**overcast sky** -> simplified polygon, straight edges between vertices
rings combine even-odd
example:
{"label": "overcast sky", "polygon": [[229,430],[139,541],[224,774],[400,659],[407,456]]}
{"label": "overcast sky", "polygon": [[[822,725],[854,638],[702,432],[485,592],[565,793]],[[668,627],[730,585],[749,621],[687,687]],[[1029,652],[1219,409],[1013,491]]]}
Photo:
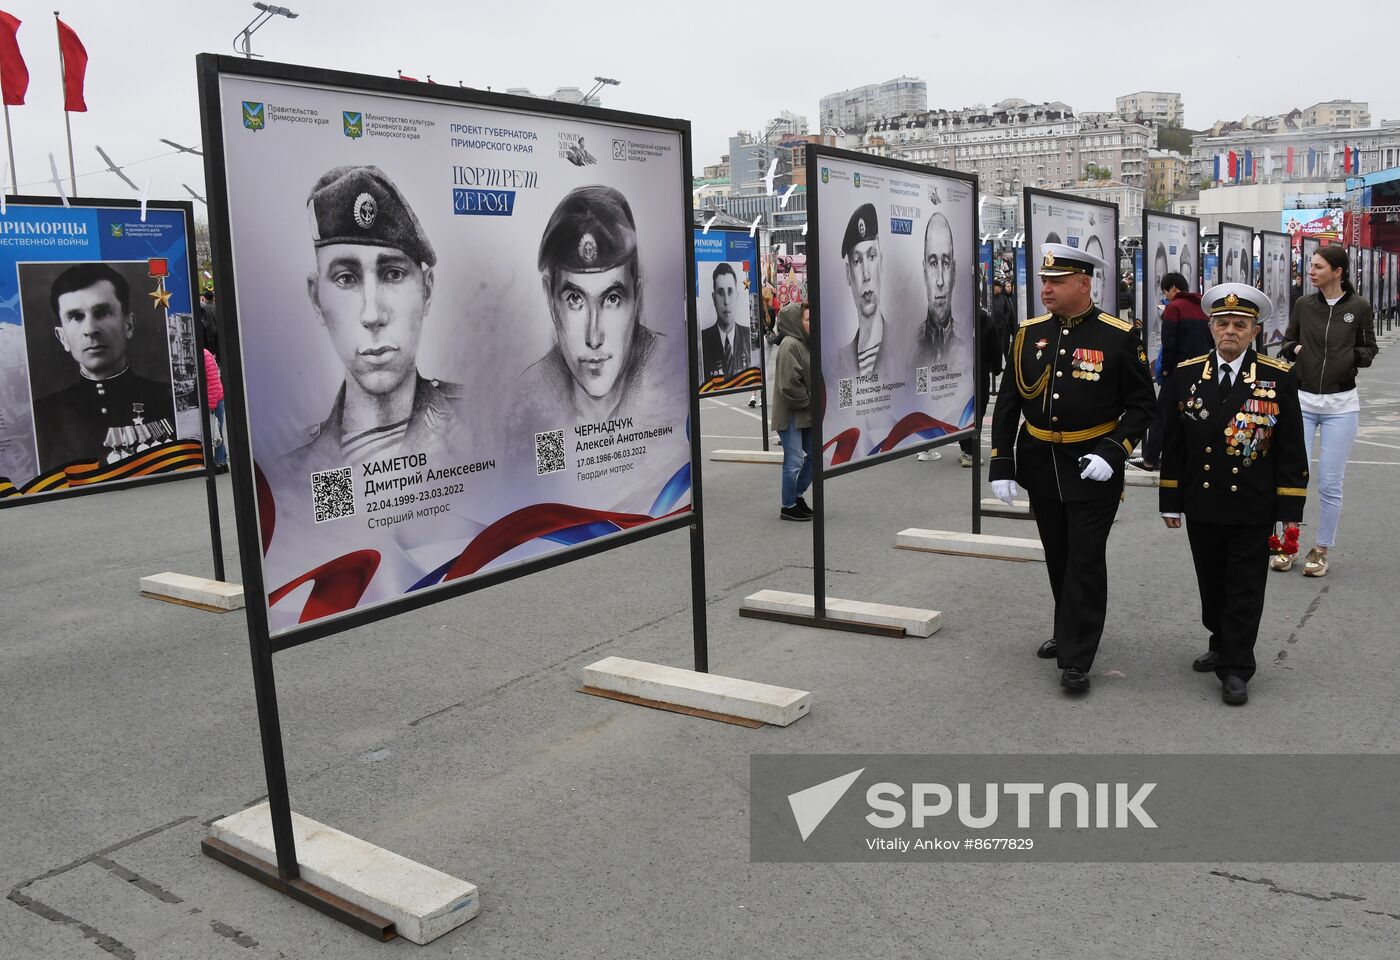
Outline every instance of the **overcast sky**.
{"label": "overcast sky", "polygon": [[[1063,100],[1078,110],[1111,109],[1115,95],[1146,89],[1181,91],[1191,128],[1247,113],[1264,115],[1334,97],[1368,101],[1374,120],[1400,118],[1400,85],[1387,75],[1391,59],[1380,48],[1351,52],[1352,38],[1391,38],[1400,24],[1400,3],[1367,0],[1349,5],[1344,18],[1323,3],[1276,0],[1245,13],[1218,0],[1124,4],[1099,0],[1077,14],[1062,5],[1007,0],[991,3],[910,2],[704,3],[625,2],[284,0],[300,17],[274,20],[255,34],[253,50],[271,59],[392,77],[398,68],[415,77],[499,89],[521,85],[543,94],[565,85],[589,87],[595,74],[622,80],[604,99],[605,107],[691,119],[696,169],[719,158],[736,129],[755,129],[785,108],[816,122],[819,98],[827,93],[904,74],[927,80],[930,106],[955,108],[1017,96],[1033,101]],[[256,13],[247,0],[73,0],[57,4],[88,49],[87,113],[71,115],[81,195],[126,196],[135,192],[103,169],[93,145],[100,144],[139,185],[151,178],[151,197],[184,197],[183,182],[203,192],[202,160],[185,155],[139,161],[169,152],[159,137],[197,146],[200,134],[193,55],[203,51],[230,53],[233,38]],[[0,8],[24,21],[18,35],[31,75],[27,104],[10,109],[21,192],[51,194],[47,153],[53,152],[65,177],[67,169],[53,5],[0,0]],[[1170,12],[1169,22],[1148,12],[1155,7]]]}

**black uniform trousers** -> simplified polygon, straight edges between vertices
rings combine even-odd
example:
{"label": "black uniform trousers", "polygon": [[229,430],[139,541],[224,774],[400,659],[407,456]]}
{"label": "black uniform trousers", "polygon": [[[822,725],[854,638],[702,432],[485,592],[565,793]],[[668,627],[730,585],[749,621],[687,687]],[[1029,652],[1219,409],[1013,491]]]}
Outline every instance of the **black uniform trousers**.
{"label": "black uniform trousers", "polygon": [[1149,464],[1160,465],[1165,438],[1166,419],[1175,401],[1175,391],[1173,378],[1168,377],[1158,386],[1157,399],[1154,415],[1141,451],[1141,458]]}
{"label": "black uniform trousers", "polygon": [[1120,502],[1118,496],[1067,502],[1028,490],[1029,503],[1034,514],[1043,548],[1055,606],[1053,637],[1057,644],[1059,667],[1090,671],[1102,634],[1106,616],[1107,588],[1106,544]]}
{"label": "black uniform trousers", "polygon": [[1186,524],[1201,601],[1202,622],[1210,636],[1209,649],[1218,656],[1217,677],[1235,676],[1247,682],[1255,672],[1254,648],[1264,605],[1269,568],[1269,537],[1275,527],[1272,523],[1233,525],[1196,521],[1187,516]]}

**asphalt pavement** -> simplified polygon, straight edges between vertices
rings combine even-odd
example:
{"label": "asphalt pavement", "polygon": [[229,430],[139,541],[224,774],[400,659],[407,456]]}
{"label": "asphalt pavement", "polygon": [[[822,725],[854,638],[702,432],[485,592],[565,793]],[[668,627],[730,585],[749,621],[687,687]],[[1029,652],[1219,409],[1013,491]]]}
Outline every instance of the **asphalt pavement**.
{"label": "asphalt pavement", "polygon": [[[689,532],[676,532],[290,650],[275,657],[293,809],[480,886],[482,915],[430,945],[379,944],[202,856],[208,822],[258,800],[265,791],[244,619],[142,599],[137,578],[166,570],[210,574],[203,484],[183,481],[0,512],[0,883],[0,958],[260,958],[858,957],[1395,957],[1400,941],[1400,867],[1394,864],[1217,863],[1151,864],[766,864],[749,862],[748,773],[751,753],[1391,753],[1400,748],[1397,504],[1400,493],[1400,353],[1389,336],[1375,366],[1362,374],[1362,428],[1348,469],[1344,515],[1328,578],[1272,574],[1248,707],[1222,706],[1217,682],[1188,668],[1204,645],[1186,536],[1158,519],[1155,488],[1129,488],[1109,543],[1110,611],[1088,698],[1067,697],[1034,647],[1049,634],[1049,591],[1042,565],[895,551],[894,533],[910,526],[970,531],[973,470],[959,468],[955,446],[934,464],[905,458],[828,483],[828,590],[834,596],[940,609],[944,627],[931,638],[895,640],[739,618],[739,600],[760,588],[811,591],[811,526],[780,521],[777,466],[704,462],[707,630],[713,672],[813,691],[812,713],[789,727],[752,730],[581,695],[582,666],[609,654],[690,667]],[[760,424],[742,394],[701,402],[704,448],[759,447]],[[229,570],[238,570],[230,486],[220,479]],[[1034,537],[1031,522],[989,518],[983,532]],[[1304,550],[1318,515],[1314,488],[1307,503]]]}

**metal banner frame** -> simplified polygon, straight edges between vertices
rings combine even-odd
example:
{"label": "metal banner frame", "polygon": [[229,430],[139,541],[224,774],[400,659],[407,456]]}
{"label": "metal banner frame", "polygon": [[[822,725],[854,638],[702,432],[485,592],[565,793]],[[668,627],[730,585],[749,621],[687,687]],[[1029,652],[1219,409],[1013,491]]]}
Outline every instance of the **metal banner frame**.
{"label": "metal banner frame", "polygon": [[[757,386],[750,384],[699,393],[701,398],[712,398],[750,392],[757,389],[760,394],[761,441],[763,451],[769,451],[768,376],[766,361],[767,335],[763,327],[762,276],[760,263],[763,245],[759,233],[752,237],[756,256],[750,267],[751,292],[750,297],[750,321],[759,332],[758,357],[759,361],[760,381]],[[747,230],[735,227],[713,226],[707,229],[710,234],[749,235]],[[695,227],[695,233],[704,234],[707,228]],[[692,296],[699,295],[692,287]]]}
{"label": "metal banner frame", "polygon": [[[1023,210],[1027,264],[1027,274],[1024,291],[1027,319],[1040,315],[1036,313],[1035,292],[1033,288],[1034,264],[1038,264],[1039,245],[1032,238],[1038,235],[1035,229],[1031,200],[1035,197],[1057,202],[1093,205],[1112,212],[1114,223],[1113,254],[1105,251],[1109,270],[1105,280],[1105,294],[1112,296],[1114,303],[1112,312],[1116,317],[1122,305],[1118,303],[1118,248],[1121,241],[1121,231],[1120,212],[1117,204],[1055,191],[1026,187],[1023,191]],[[1108,304],[1095,304],[1103,309]]]}
{"label": "metal banner frame", "polygon": [[[827,616],[824,481],[955,442],[969,436],[981,437],[982,416],[975,415],[972,427],[828,470],[825,465],[821,411],[814,410],[811,447],[815,458],[812,471],[813,549],[813,616],[742,608],[741,616],[802,624],[809,626],[887,636],[904,636],[904,628],[832,619]],[[833,160],[858,163],[890,170],[963,181],[973,189],[972,230],[972,271],[974,283],[976,279],[979,187],[977,175],[816,144],[807,148],[807,183],[819,183],[821,162]],[[819,209],[819,189],[809,189],[807,246],[808,304],[813,317],[809,337],[813,376],[811,394],[814,404],[821,404],[825,395],[821,355],[821,277],[820,254],[823,238]],[[974,410],[977,414],[976,391],[981,373],[976,313],[974,312],[972,337]],[[980,442],[973,463],[971,493],[975,523],[980,489]],[[974,289],[974,311],[977,303]]]}
{"label": "metal banner frame", "polygon": [[[145,209],[177,211],[183,215],[193,331],[195,340],[197,393],[200,406],[202,467],[197,468],[34,494],[0,497],[0,510],[193,478],[204,476],[215,580],[224,581],[225,571],[219,515],[216,477],[214,469],[207,387],[203,362],[204,332],[198,313],[199,301],[198,266],[194,241],[195,231],[192,201],[147,200]],[[141,201],[131,199],[75,197],[69,199],[67,206],[135,210],[141,209]],[[37,206],[64,207],[63,199],[56,197],[19,195],[7,197],[7,206]],[[231,450],[225,437],[225,451]]]}
{"label": "metal banner frame", "polygon": [[1253,244],[1255,232],[1253,228],[1248,226],[1222,221],[1217,225],[1218,249],[1218,269],[1221,275],[1220,283],[1227,282],[1223,278],[1224,264],[1225,233],[1227,229],[1245,232],[1248,236],[1245,246],[1245,275],[1243,279],[1238,281],[1249,285],[1254,285],[1253,260]]}
{"label": "metal banner frame", "polygon": [[[693,297],[686,297],[691,507],[685,514],[591,540],[563,552],[526,561],[429,591],[419,591],[368,609],[356,611],[273,638],[269,632],[266,589],[262,569],[256,486],[251,456],[239,456],[232,470],[255,692],[277,860],[275,876],[245,864],[239,868],[345,922],[360,928],[363,922],[333,897],[328,898],[301,880],[294,840],[273,662],[274,653],[311,641],[680,529],[689,529],[694,670],[708,672],[698,378],[698,339]],[[196,61],[215,275],[229,280],[220,296],[219,322],[230,380],[228,429],[239,451],[251,451],[236,287],[234,283],[220,79],[227,75],[462,105],[647,128],[678,134],[682,144],[675,198],[685,230],[685,280],[688,290],[695,290],[691,179],[691,129],[690,122],[476,90],[214,54],[200,54]],[[206,840],[205,853],[226,861]]]}

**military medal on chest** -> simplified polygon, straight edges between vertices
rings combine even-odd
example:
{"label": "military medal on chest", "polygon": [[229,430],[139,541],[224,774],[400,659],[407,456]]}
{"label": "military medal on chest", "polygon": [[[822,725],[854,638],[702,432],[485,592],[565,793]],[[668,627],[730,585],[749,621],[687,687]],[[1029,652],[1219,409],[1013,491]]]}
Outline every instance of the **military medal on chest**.
{"label": "military medal on chest", "polygon": [[1076,348],[1072,358],[1072,378],[1095,381],[1100,380],[1104,362],[1104,355],[1102,351],[1083,348]]}

